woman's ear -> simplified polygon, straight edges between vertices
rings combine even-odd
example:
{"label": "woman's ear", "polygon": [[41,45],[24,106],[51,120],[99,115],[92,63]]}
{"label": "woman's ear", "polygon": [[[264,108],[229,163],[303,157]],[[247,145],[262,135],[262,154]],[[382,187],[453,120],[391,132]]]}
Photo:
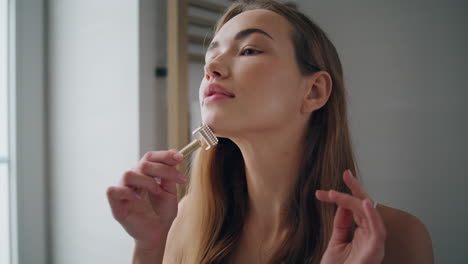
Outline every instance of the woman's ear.
{"label": "woman's ear", "polygon": [[331,77],[328,72],[324,71],[319,71],[310,76],[307,76],[305,80],[303,103],[302,104],[301,111],[304,113],[309,113],[319,109],[327,102],[331,93],[332,89],[332,81]]}

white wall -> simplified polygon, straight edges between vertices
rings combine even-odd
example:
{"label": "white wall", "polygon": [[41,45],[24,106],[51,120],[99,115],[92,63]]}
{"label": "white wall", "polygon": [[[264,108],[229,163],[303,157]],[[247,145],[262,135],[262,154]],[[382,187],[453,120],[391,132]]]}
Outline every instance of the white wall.
{"label": "white wall", "polygon": [[140,157],[139,90],[139,1],[113,0],[94,1],[90,0],[50,0],[49,8],[49,99],[50,177],[51,263],[129,263],[131,259],[133,241],[113,218],[106,197],[106,188],[117,183],[122,173],[133,166]]}
{"label": "white wall", "polygon": [[315,21],[326,31],[339,52],[344,67],[345,83],[349,92],[350,120],[355,148],[366,187],[376,200],[390,206],[405,210],[419,217],[427,226],[432,236],[436,263],[467,263],[466,246],[468,242],[466,180],[468,168],[467,142],[468,128],[468,108],[465,103],[468,98],[468,86],[465,81],[468,57],[468,29],[467,4],[463,1],[339,1],[335,0],[321,1],[311,1],[301,0],[298,7]]}
{"label": "white wall", "polygon": [[155,77],[155,69],[158,67],[166,67],[167,63],[166,41],[167,21],[167,5],[166,0],[139,0],[139,21],[140,25],[139,38],[139,73],[140,93],[139,97],[140,117],[140,156],[151,150],[156,150],[167,149],[167,94],[166,83],[167,81],[165,77]]}

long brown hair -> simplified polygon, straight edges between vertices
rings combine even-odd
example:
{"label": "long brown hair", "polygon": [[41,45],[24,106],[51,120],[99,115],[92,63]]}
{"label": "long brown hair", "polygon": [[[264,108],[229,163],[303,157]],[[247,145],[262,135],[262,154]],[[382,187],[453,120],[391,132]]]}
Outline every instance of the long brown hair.
{"label": "long brown hair", "polygon": [[[279,248],[270,259],[270,263],[318,263],[330,239],[336,206],[331,204],[323,204],[315,198],[315,190],[320,189],[332,189],[346,193],[350,192],[342,180],[342,173],[349,168],[353,174],[357,175],[348,126],[346,100],[341,63],[335,48],[322,29],[303,14],[294,9],[273,1],[259,0],[236,2],[230,6],[218,22],[216,32],[228,21],[237,15],[248,10],[263,9],[272,11],[286,18],[294,28],[291,37],[295,50],[296,59],[303,75],[309,75],[320,70],[328,72],[332,79],[332,92],[326,104],[312,114],[306,127],[305,146],[300,164],[299,177],[295,185],[295,191],[291,193],[289,211],[286,215],[287,236]],[[242,233],[244,220],[248,209],[248,201],[244,160],[240,150],[236,144],[227,138],[220,138],[219,144],[208,151],[199,151],[195,157],[191,171],[191,179],[184,208],[187,208],[190,219],[185,219],[187,230],[182,257],[183,263],[224,263],[235,249]]]}

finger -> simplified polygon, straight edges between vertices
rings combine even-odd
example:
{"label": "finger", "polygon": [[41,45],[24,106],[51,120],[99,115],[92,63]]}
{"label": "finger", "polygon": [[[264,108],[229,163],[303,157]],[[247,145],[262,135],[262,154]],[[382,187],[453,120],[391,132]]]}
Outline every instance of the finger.
{"label": "finger", "polygon": [[170,181],[162,179],[160,183],[160,187],[167,192],[173,194],[173,195],[177,195],[177,190],[176,183],[174,181]]}
{"label": "finger", "polygon": [[334,203],[340,202],[341,203],[337,205],[343,204],[345,208],[346,208],[350,210],[355,207],[359,207],[360,200],[348,194],[341,193],[334,190],[326,191],[321,190],[317,190],[316,193],[317,198],[323,202]]}
{"label": "finger", "polygon": [[352,228],[353,222],[353,215],[351,211],[339,206],[336,213],[334,218],[333,229],[329,244],[330,245],[334,246],[349,242],[349,236]]}
{"label": "finger", "polygon": [[338,205],[350,210],[354,213],[359,213],[363,215],[364,214],[363,209],[361,204],[361,200],[348,194],[335,191],[336,190],[330,190],[328,194],[329,198],[333,201]]}
{"label": "finger", "polygon": [[374,237],[374,238],[378,240],[376,241],[381,243],[385,241],[386,235],[386,230],[380,215],[376,209],[377,208],[374,208],[370,199],[365,199],[363,202],[364,210],[369,224],[369,228]]}
{"label": "finger", "polygon": [[333,203],[333,201],[329,198],[328,193],[328,191],[318,190],[317,190],[315,194],[316,194],[317,199],[324,202]]}
{"label": "finger", "polygon": [[137,194],[130,188],[125,186],[112,186],[108,188],[106,193],[109,201],[111,205],[116,202],[114,201],[131,200],[137,200],[142,197]]}
{"label": "finger", "polygon": [[125,218],[125,215],[129,207],[129,206],[125,204],[132,200],[142,199],[138,198],[132,189],[128,187],[113,187],[115,186],[107,188],[107,195],[109,203],[111,208],[112,214],[115,219],[120,222]]}
{"label": "finger", "polygon": [[351,211],[352,211],[356,223],[360,226],[366,227],[365,217],[365,213],[362,205],[361,200],[348,194],[338,192],[334,190],[328,191],[317,191],[317,198],[323,202],[334,203]]}
{"label": "finger", "polygon": [[121,185],[136,188],[140,188],[145,189],[155,194],[159,194],[161,190],[159,185],[154,179],[131,170],[125,172],[122,178],[122,180]]}
{"label": "finger", "polygon": [[179,153],[178,151],[174,149],[169,149],[171,150],[163,151],[152,151],[146,152],[144,156],[142,157],[141,161],[145,161],[156,162],[165,164],[169,166],[173,166],[177,165],[183,161],[183,157],[176,159],[175,154]]}
{"label": "finger", "polygon": [[363,200],[364,199],[369,198],[369,196],[362,187],[358,181],[353,175],[351,171],[352,170],[346,170],[343,175],[343,179],[345,183],[352,192],[352,194],[358,198]]}
{"label": "finger", "polygon": [[175,168],[161,163],[157,163],[148,161],[143,161],[133,170],[138,173],[146,175],[155,178],[164,179],[170,181],[174,181],[180,184],[184,184],[188,179],[181,173]]}

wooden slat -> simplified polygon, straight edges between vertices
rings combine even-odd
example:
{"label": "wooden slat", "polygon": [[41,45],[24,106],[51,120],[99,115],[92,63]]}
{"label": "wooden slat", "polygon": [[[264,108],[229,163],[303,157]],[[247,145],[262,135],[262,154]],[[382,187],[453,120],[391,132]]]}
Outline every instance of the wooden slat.
{"label": "wooden slat", "polygon": [[205,64],[205,56],[200,54],[189,54],[189,61],[193,62],[197,62],[203,64]]}
{"label": "wooden slat", "polygon": [[189,35],[188,38],[189,43],[191,43],[201,45],[208,45],[212,40],[212,38],[207,36],[208,37],[204,37],[195,35]]}
{"label": "wooden slat", "polygon": [[201,26],[203,27],[214,28],[216,24],[216,21],[211,20],[203,18],[191,16],[188,17],[188,22],[191,24]]}
{"label": "wooden slat", "polygon": [[213,12],[220,13],[220,14],[224,12],[226,8],[226,6],[221,5],[206,1],[200,0],[189,0],[188,3],[191,6],[193,6],[211,11]]}
{"label": "wooden slat", "polygon": [[[179,150],[187,144],[190,138],[189,124],[188,97],[188,70],[187,65],[188,61],[187,16],[187,9],[186,0],[173,0],[167,1],[168,19],[168,40],[167,38],[168,56],[167,99],[167,125],[168,149],[175,149]],[[187,173],[189,158],[176,167],[183,173]],[[178,185],[178,196],[181,197],[186,193],[186,185]]]}

